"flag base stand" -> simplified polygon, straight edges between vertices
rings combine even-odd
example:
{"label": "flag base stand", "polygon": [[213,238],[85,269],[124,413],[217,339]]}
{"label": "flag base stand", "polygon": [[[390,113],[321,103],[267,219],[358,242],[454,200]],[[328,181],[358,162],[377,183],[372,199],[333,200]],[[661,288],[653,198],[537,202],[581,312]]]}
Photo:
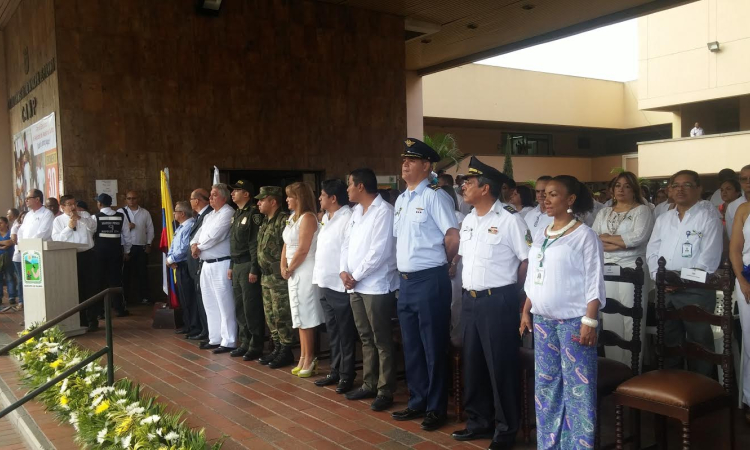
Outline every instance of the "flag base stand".
{"label": "flag base stand", "polygon": [[182,314],[181,308],[171,309],[167,303],[161,302],[154,303],[152,328],[157,329],[177,329],[183,327]]}

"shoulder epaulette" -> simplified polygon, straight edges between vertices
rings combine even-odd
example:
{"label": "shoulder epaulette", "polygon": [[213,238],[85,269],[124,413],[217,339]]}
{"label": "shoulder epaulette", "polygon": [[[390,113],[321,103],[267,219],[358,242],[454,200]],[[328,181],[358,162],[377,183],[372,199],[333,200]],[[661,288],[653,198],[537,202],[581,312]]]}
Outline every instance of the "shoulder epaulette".
{"label": "shoulder epaulette", "polygon": [[516,214],[517,212],[513,207],[509,205],[506,205],[502,208],[509,212],[513,214]]}
{"label": "shoulder epaulette", "polygon": [[441,188],[438,186],[434,184],[428,184],[428,187],[434,191],[439,191]]}

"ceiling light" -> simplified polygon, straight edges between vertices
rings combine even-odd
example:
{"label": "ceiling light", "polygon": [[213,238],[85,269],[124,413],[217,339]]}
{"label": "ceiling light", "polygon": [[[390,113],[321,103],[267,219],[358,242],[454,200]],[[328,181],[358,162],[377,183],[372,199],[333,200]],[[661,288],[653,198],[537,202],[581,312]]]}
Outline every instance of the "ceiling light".
{"label": "ceiling light", "polygon": [[718,41],[715,41],[707,43],[707,47],[709,50],[710,51],[715,53],[720,51],[720,45]]}
{"label": "ceiling light", "polygon": [[222,3],[223,0],[196,0],[196,10],[199,14],[215,16],[219,14]]}

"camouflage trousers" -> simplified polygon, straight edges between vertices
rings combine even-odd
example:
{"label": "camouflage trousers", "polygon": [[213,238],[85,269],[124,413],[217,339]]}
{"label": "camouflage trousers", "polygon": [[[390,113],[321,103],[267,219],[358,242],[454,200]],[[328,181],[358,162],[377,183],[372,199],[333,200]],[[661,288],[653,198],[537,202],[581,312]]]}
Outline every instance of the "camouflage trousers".
{"label": "camouflage trousers", "polygon": [[270,330],[272,339],[284,345],[292,345],[293,341],[292,321],[288,290],[286,286],[279,288],[274,288],[263,286],[263,304],[267,323]]}

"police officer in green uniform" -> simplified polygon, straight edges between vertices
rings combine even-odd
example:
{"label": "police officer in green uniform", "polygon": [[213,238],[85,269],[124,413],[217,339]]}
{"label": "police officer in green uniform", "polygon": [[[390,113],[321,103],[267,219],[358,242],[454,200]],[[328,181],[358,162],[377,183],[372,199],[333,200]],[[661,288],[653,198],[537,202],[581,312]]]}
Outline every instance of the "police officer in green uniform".
{"label": "police officer in green uniform", "polygon": [[258,231],[263,220],[263,216],[252,202],[253,186],[248,180],[239,180],[232,188],[231,198],[238,207],[233,216],[230,232],[230,251],[231,261],[228,275],[232,281],[235,304],[235,313],[239,329],[239,346],[229,354],[233,357],[242,357],[247,361],[255,360],[262,356],[263,338],[265,327],[262,293],[260,278],[260,270],[257,257],[257,243]]}
{"label": "police officer in green uniform", "polygon": [[282,208],[283,191],[281,187],[275,186],[265,186],[260,188],[260,193],[255,197],[258,201],[258,209],[265,217],[262,222],[258,235],[257,257],[261,272],[261,283],[263,295],[263,305],[266,319],[274,344],[274,351],[268,355],[260,358],[259,362],[272,368],[286,367],[295,361],[291,349],[293,341],[292,322],[287,281],[282,277],[280,263],[282,250],[284,245],[282,234],[289,216]]}

